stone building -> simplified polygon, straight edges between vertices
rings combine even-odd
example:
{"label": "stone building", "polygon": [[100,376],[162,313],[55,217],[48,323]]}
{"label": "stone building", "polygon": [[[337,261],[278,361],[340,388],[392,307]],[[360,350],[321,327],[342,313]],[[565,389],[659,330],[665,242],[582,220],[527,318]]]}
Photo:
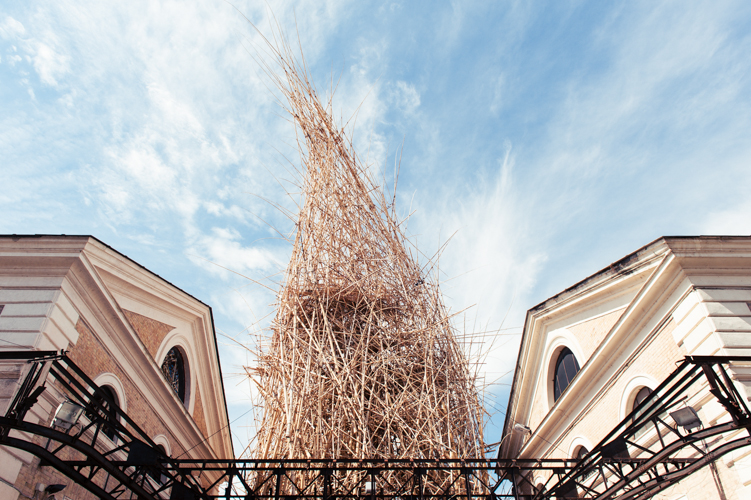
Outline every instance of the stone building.
{"label": "stone building", "polygon": [[[499,457],[505,458],[577,458],[585,455],[630,414],[633,408],[665,379],[686,355],[751,355],[751,237],[662,237],[527,311]],[[660,493],[658,498],[669,500],[740,499],[751,498],[751,446],[719,458],[713,469],[707,466]],[[696,409],[705,427],[729,420],[727,413],[704,389],[689,395],[684,404]],[[735,372],[734,383],[744,397],[751,386],[751,375]],[[644,443],[658,439],[648,431],[636,437]],[[539,487],[548,479],[541,474],[531,479]]]}
{"label": "stone building", "polygon": [[[68,350],[69,356],[98,385],[171,457],[194,458],[233,458],[233,452],[211,308],[92,236],[0,236],[0,350]],[[0,447],[0,499],[41,498],[45,484],[66,484],[56,498],[82,499],[94,496],[50,467],[41,465],[38,458],[13,448]],[[20,377],[22,365],[0,362],[0,414],[4,414]],[[47,390],[25,419],[48,425],[63,396],[58,392]]]}

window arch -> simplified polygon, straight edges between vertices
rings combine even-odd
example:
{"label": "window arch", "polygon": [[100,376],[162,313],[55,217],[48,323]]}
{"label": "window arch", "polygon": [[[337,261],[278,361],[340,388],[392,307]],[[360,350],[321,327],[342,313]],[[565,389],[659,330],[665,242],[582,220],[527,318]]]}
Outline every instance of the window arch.
{"label": "window arch", "polygon": [[[192,335],[186,335],[179,327],[165,336],[156,352],[154,359],[155,369],[160,372],[167,388],[171,389],[175,394],[189,414],[193,413],[196,400],[196,390],[198,386],[197,374],[194,368],[198,366],[196,355],[196,346]],[[182,362],[182,388],[179,383],[173,386],[172,381],[169,376],[169,369],[165,374],[165,363],[171,355],[177,353]],[[180,368],[180,362],[172,367]],[[175,373],[179,375],[179,369]]]}
{"label": "window arch", "polygon": [[99,398],[104,408],[104,413],[105,419],[109,424],[102,427],[100,432],[107,436],[111,441],[116,442],[117,433],[113,424],[118,421],[120,427],[127,427],[127,422],[119,418],[116,409],[110,405],[109,401],[113,402],[123,413],[127,413],[127,399],[124,387],[122,383],[118,377],[112,373],[106,372],[100,374],[94,379],[94,383],[98,386],[98,390],[94,393],[94,398]]}
{"label": "window arch", "polygon": [[174,345],[166,354],[162,362],[161,369],[164,376],[170,386],[182,402],[186,403],[186,359],[181,349]]}
{"label": "window arch", "polygon": [[637,394],[647,388],[653,391],[659,384],[655,378],[645,374],[639,374],[629,379],[622,393],[618,415],[620,420],[624,419],[639,405],[635,403]]}
{"label": "window arch", "polygon": [[581,367],[586,364],[587,358],[579,343],[577,337],[566,328],[558,328],[547,333],[543,357],[544,363],[538,379],[539,389],[543,391],[542,400],[546,404],[548,412],[556,405],[561,393],[557,394],[555,380],[556,370],[560,356],[564,351],[568,350],[573,354],[578,366]]}
{"label": "window arch", "polygon": [[580,368],[577,360],[573,353],[568,347],[564,347],[558,355],[554,371],[554,400],[556,402],[574,378]]}
{"label": "window arch", "polygon": [[108,425],[104,425],[101,432],[110,439],[114,443],[116,443],[118,434],[116,429],[116,425],[119,420],[117,413],[117,408],[119,405],[119,399],[114,388],[108,385],[103,385],[99,387],[101,394],[98,398],[99,399],[104,410],[105,419]]}
{"label": "window arch", "polygon": [[639,388],[634,398],[634,403],[633,401],[632,409],[636,408],[646,399],[647,399],[652,392],[652,389],[646,386]]}
{"label": "window arch", "polygon": [[169,441],[164,434],[159,434],[152,439],[162,453],[167,457],[171,457],[171,449]]}
{"label": "window arch", "polygon": [[[639,405],[651,395],[652,391],[651,387],[643,386],[636,393],[633,399],[630,410],[632,411],[639,407]],[[634,438],[638,439],[649,431],[651,426],[645,425],[638,429],[634,434]],[[632,414],[632,421],[638,420],[645,411],[641,410]]]}
{"label": "window arch", "polygon": [[[589,453],[589,449],[584,445],[580,445],[576,447],[572,456],[572,459],[579,461],[583,460]],[[582,481],[587,479],[593,475],[594,471],[590,471],[590,472],[586,474],[581,476]]]}

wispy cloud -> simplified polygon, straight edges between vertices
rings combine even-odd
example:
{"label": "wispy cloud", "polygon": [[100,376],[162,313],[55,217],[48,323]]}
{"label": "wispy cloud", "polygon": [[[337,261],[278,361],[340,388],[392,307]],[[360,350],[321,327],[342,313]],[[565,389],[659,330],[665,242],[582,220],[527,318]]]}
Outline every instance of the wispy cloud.
{"label": "wispy cloud", "polygon": [[264,271],[274,275],[286,265],[278,259],[276,253],[261,247],[243,244],[241,235],[237,230],[230,228],[220,228],[214,227],[209,234],[202,234],[194,241],[192,247],[187,250],[188,256],[198,265],[205,268],[211,272],[224,276],[233,271],[237,273],[255,276],[255,271]]}

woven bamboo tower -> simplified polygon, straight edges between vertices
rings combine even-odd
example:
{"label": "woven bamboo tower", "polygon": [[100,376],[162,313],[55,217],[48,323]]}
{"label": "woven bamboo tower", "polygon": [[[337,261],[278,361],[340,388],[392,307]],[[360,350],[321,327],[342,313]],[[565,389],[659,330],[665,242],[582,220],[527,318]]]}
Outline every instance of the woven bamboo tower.
{"label": "woven bamboo tower", "polygon": [[322,104],[303,64],[298,63],[286,44],[276,45],[272,52],[282,71],[268,71],[286,100],[285,107],[295,124],[303,169],[302,190],[303,203],[296,220],[296,232],[292,254],[278,298],[277,309],[269,341],[260,353],[256,367],[247,369],[259,387],[263,408],[252,456],[259,459],[378,458],[466,458],[483,456],[482,421],[483,411],[475,384],[476,380],[452,326],[435,276],[425,272],[409,249],[408,242],[384,194],[358,156],[343,129],[337,127],[327,106]]}

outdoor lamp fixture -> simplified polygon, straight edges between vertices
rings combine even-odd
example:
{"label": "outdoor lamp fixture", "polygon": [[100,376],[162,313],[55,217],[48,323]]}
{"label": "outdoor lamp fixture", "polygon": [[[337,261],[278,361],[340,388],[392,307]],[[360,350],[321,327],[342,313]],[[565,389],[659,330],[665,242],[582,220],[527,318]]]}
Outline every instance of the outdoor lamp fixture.
{"label": "outdoor lamp fixture", "polygon": [[54,494],[58,492],[63,490],[67,485],[59,484],[52,484],[47,486],[44,490],[45,493],[50,494]]}
{"label": "outdoor lamp fixture", "polygon": [[519,423],[516,423],[513,428],[514,433],[515,432],[522,432],[524,436],[525,435],[531,433],[531,429],[529,427]]}
{"label": "outdoor lamp fixture", "polygon": [[59,484],[52,484],[47,486],[44,491],[45,495],[49,495],[45,498],[48,500],[52,499],[52,500],[56,499],[55,494],[63,490],[67,485]]}
{"label": "outdoor lamp fixture", "polygon": [[682,427],[686,432],[690,432],[692,429],[700,427],[703,425],[696,411],[691,406],[687,406],[669,414],[678,426]]}
{"label": "outdoor lamp fixture", "polygon": [[531,429],[524,425],[519,423],[515,423],[510,433],[506,434],[499,442],[492,443],[485,446],[485,451],[487,452],[491,451],[494,446],[498,445],[500,447],[505,439],[514,434],[521,432],[523,437],[531,433]]}
{"label": "outdoor lamp fixture", "polygon": [[56,411],[54,418],[52,422],[52,427],[57,426],[61,428],[65,431],[67,431],[74,425],[75,425],[83,412],[84,407],[76,403],[66,400],[60,404]]}
{"label": "outdoor lamp fixture", "polygon": [[41,498],[45,500],[51,499],[55,499],[55,494],[65,489],[67,485],[63,484],[54,484],[46,485],[43,483],[37,483],[36,485],[35,492],[32,498],[36,499],[40,493],[42,494]]}

